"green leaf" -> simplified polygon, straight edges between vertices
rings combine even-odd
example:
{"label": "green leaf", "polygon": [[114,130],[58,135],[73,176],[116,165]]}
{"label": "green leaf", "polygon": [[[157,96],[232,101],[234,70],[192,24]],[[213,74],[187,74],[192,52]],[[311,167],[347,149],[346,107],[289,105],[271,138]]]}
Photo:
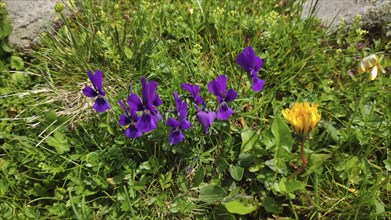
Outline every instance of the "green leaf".
{"label": "green leaf", "polygon": [[133,53],[129,48],[125,48],[124,50],[126,58],[131,59],[132,59],[133,55]]}
{"label": "green leaf", "polygon": [[256,159],[254,155],[255,154],[245,153],[241,153],[240,155],[239,153],[238,160],[238,164],[243,167],[247,167],[248,166]]}
{"label": "green leaf", "polygon": [[272,170],[282,174],[287,174],[288,170],[288,168],[285,162],[282,158],[276,157],[270,160],[266,161],[265,160],[265,165],[269,167]]}
{"label": "green leaf", "polygon": [[53,137],[48,137],[46,140],[46,141],[48,145],[53,147],[56,149],[57,153],[62,154],[70,151],[70,147],[71,147],[66,138],[61,132],[57,131],[58,132],[55,132]]}
{"label": "green leaf", "polygon": [[204,178],[204,170],[202,166],[199,166],[196,172],[192,182],[193,182],[193,186],[196,187],[198,186],[203,182]]}
{"label": "green leaf", "polygon": [[233,165],[231,164],[229,167],[229,171],[231,176],[234,180],[239,181],[242,179],[244,171],[244,168],[239,166]]}
{"label": "green leaf", "polygon": [[385,213],[385,206],[383,202],[379,199],[377,198],[373,198],[372,204],[374,205],[376,210],[376,214],[380,215],[381,214]]}
{"label": "green leaf", "polygon": [[224,189],[219,186],[215,185],[208,185],[201,188],[200,189],[199,200],[204,202],[211,203],[215,202],[221,199],[225,196],[225,192]]}
{"label": "green leaf", "polygon": [[45,119],[50,123],[56,120],[57,118],[56,112],[53,110],[51,110],[45,114]]}
{"label": "green leaf", "polygon": [[16,83],[23,83],[25,80],[26,82],[28,77],[23,73],[21,72],[16,72],[12,74],[11,75],[12,82],[13,80]]}
{"label": "green leaf", "polygon": [[10,66],[11,68],[16,70],[20,70],[24,69],[24,63],[23,59],[17,56],[11,56],[10,61]]}
{"label": "green leaf", "polygon": [[237,214],[241,215],[245,215],[250,213],[257,209],[258,208],[254,205],[247,202],[249,201],[241,200],[235,200],[225,203],[225,206],[228,211],[228,212]]}
{"label": "green leaf", "polygon": [[282,205],[276,201],[273,197],[266,197],[261,200],[264,209],[269,213],[278,214],[282,213]]}
{"label": "green leaf", "polygon": [[216,171],[219,173],[223,172],[226,168],[227,170],[228,165],[227,161],[222,159],[217,159],[216,162]]}
{"label": "green leaf", "polygon": [[387,171],[391,171],[391,150],[389,153],[388,151],[387,158],[386,160],[383,160],[384,165],[385,163],[385,169],[386,167]]}
{"label": "green leaf", "polygon": [[285,182],[285,188],[287,193],[292,193],[292,192],[305,190],[305,184],[304,184],[301,182],[295,179],[290,179]]}
{"label": "green leaf", "polygon": [[308,159],[308,161],[309,167],[307,171],[303,176],[307,176],[311,174],[317,170],[323,163],[331,157],[331,155],[329,154],[311,154]]}
{"label": "green leaf", "polygon": [[340,133],[331,123],[328,123],[326,126],[326,130],[327,132],[334,141],[338,142],[340,139],[341,134]]}
{"label": "green leaf", "polygon": [[272,125],[272,132],[275,138],[276,145],[277,147],[281,147],[285,149],[291,153],[293,141],[292,143],[292,138],[290,130],[288,126],[280,117],[276,117],[273,122]]}
{"label": "green leaf", "polygon": [[242,143],[241,148],[241,153],[244,153],[250,150],[255,146],[260,146],[259,142],[258,142],[260,135],[255,132],[251,130],[248,128],[247,128],[243,130],[241,134]]}
{"label": "green leaf", "polygon": [[1,44],[1,47],[5,52],[10,53],[12,52],[12,48],[10,46],[7,41],[3,41]]}

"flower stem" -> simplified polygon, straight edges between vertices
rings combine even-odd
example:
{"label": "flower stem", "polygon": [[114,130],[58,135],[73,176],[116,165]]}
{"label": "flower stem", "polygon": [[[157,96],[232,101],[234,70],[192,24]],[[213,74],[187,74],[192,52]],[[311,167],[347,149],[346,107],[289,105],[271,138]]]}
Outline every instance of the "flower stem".
{"label": "flower stem", "polygon": [[298,175],[305,169],[307,165],[307,161],[305,157],[304,146],[304,145],[306,138],[303,138],[302,142],[301,143],[300,152],[300,156],[302,163],[300,167],[293,173],[289,176],[288,177],[287,179],[290,179],[297,176]]}

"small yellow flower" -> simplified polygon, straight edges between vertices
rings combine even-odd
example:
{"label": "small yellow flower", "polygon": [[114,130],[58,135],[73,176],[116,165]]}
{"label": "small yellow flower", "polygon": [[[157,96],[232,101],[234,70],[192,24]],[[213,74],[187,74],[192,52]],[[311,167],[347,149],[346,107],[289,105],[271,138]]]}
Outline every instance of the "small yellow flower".
{"label": "small yellow flower", "polygon": [[360,63],[360,65],[358,69],[358,72],[361,74],[367,71],[370,71],[371,76],[370,77],[371,80],[374,80],[377,76],[379,71],[383,73],[385,73],[385,71],[381,65],[380,63],[381,59],[377,59],[379,58],[374,54],[372,54],[364,58],[363,59]]}
{"label": "small yellow flower", "polygon": [[304,103],[295,103],[293,107],[290,109],[286,109],[282,110],[282,113],[285,119],[293,126],[294,130],[298,133],[302,133],[306,134],[312,130],[316,125],[319,121],[321,117],[317,110],[317,105],[313,104],[310,105],[310,104],[306,102]]}

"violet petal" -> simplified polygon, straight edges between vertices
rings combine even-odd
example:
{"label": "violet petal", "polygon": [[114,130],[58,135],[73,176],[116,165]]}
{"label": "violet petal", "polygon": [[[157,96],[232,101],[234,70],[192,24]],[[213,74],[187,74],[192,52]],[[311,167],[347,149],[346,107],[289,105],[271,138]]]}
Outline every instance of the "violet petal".
{"label": "violet petal", "polygon": [[95,102],[92,107],[98,112],[103,112],[110,108],[110,107],[109,103],[103,98],[99,97],[95,100]]}
{"label": "violet petal", "polygon": [[139,97],[135,94],[132,94],[128,97],[127,102],[131,110],[140,111],[144,110],[144,108]]}
{"label": "violet petal", "polygon": [[231,88],[231,89],[228,90],[225,96],[224,101],[226,102],[230,102],[234,100],[237,96],[237,95],[236,91]]}
{"label": "violet petal", "polygon": [[184,138],[183,134],[182,133],[179,129],[172,129],[169,134],[168,139],[170,144],[176,144],[182,142],[182,141]]}
{"label": "violet petal", "polygon": [[94,89],[89,86],[85,86],[83,90],[82,91],[84,95],[91,98],[94,97],[98,96],[98,94]]}
{"label": "violet petal", "polygon": [[139,130],[143,132],[148,132],[154,130],[156,127],[157,118],[151,114],[143,113],[140,118],[135,125],[135,127]]}
{"label": "violet petal", "polygon": [[217,112],[217,119],[222,120],[226,120],[235,112],[232,109],[228,107],[229,106],[225,104],[227,103],[223,103],[219,108]]}
{"label": "violet petal", "polygon": [[130,125],[124,132],[124,134],[126,137],[134,139],[138,137],[142,136],[143,133],[137,129],[134,125]]}

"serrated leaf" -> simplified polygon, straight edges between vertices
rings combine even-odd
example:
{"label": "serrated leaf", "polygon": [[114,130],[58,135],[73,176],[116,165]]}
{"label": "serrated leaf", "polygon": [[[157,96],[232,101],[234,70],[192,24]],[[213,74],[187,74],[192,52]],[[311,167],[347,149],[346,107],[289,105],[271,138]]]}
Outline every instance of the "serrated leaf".
{"label": "serrated leaf", "polygon": [[232,165],[232,163],[229,167],[229,171],[231,176],[234,180],[239,181],[242,179],[244,171],[244,168],[236,165]]}
{"label": "serrated leaf", "polygon": [[240,200],[235,200],[225,203],[225,206],[228,211],[228,212],[237,214],[241,215],[245,215],[250,213],[257,209],[258,208],[254,205],[246,201]]}
{"label": "serrated leaf", "polygon": [[201,188],[200,187],[199,200],[204,202],[211,203],[215,202],[224,198],[225,194],[225,193],[224,189],[219,186],[215,185],[208,185]]}

